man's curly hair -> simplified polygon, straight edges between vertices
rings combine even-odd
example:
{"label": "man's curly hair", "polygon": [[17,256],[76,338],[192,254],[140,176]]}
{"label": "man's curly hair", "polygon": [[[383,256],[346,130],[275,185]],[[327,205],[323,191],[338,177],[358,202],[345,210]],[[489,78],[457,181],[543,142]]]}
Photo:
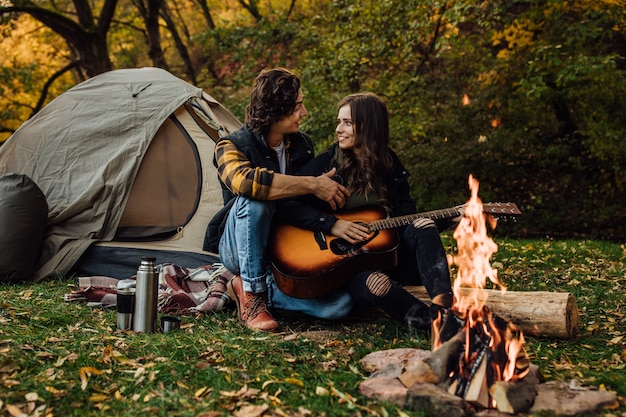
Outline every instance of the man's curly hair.
{"label": "man's curly hair", "polygon": [[246,124],[251,131],[265,135],[269,132],[270,126],[283,118],[292,114],[296,106],[296,102],[300,88],[300,80],[297,75],[284,68],[265,69],[256,77],[255,84],[251,93],[250,102],[246,109]]}

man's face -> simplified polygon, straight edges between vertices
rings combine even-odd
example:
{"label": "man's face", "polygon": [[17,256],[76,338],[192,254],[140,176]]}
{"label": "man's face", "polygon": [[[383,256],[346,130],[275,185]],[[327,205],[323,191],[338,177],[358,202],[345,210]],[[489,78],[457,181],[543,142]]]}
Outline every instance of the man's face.
{"label": "man's face", "polygon": [[308,115],[308,113],[303,103],[304,97],[302,90],[300,89],[297,96],[296,105],[292,114],[287,116],[280,120],[272,127],[272,131],[283,135],[291,133],[296,133],[299,131],[303,118]]}

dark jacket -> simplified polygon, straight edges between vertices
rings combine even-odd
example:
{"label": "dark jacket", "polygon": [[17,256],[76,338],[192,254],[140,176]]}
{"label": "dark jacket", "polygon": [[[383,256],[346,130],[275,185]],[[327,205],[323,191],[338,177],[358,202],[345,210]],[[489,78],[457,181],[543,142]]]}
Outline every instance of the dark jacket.
{"label": "dark jacket", "polygon": [[[214,157],[214,164],[220,173],[219,179],[222,189],[224,207],[216,213],[209,223],[204,240],[203,249],[217,253],[219,241],[223,232],[226,220],[235,196],[239,194],[246,195],[242,190],[251,189],[266,189],[265,194],[269,192],[274,172],[280,172],[279,162],[274,150],[269,147],[262,136],[251,131],[244,125],[238,130],[220,139],[217,144],[227,146],[216,146],[216,153]],[[287,163],[286,174],[293,174],[303,168],[305,164],[314,158],[314,148],[310,137],[301,132],[285,136],[285,143],[287,154]],[[221,175],[222,171],[235,172],[241,164],[249,165],[253,168],[262,168],[257,170],[250,170],[249,175],[244,178],[238,177],[236,182],[232,175],[225,174],[227,184],[223,181]],[[238,152],[226,152],[234,147]],[[222,162],[222,166],[218,166],[218,159]]]}
{"label": "dark jacket", "polygon": [[[220,175],[219,179],[223,190],[225,205],[235,195],[247,195],[244,190],[253,188],[257,189],[270,188],[274,172],[280,173],[279,162],[275,151],[268,146],[263,136],[250,131],[245,124],[238,130],[220,139],[214,157],[214,164],[218,169]],[[314,158],[314,149],[310,137],[301,132],[285,136],[285,145],[287,153],[287,163],[286,174],[293,174]],[[222,176],[223,171],[235,171],[244,163],[254,168],[260,168],[255,172],[251,172],[248,177],[231,183],[227,181],[234,181],[230,173]],[[243,155],[235,155],[231,152],[227,157],[219,153],[224,144],[231,149],[233,145]],[[222,180],[226,177],[226,183]]]}
{"label": "dark jacket", "polygon": [[[312,196],[307,196],[280,201],[277,207],[277,216],[280,220],[304,229],[320,231],[330,235],[330,230],[337,220],[328,204]],[[392,174],[387,177],[387,184],[388,196],[391,206],[391,217],[416,213],[415,201],[410,197],[410,188],[408,183],[409,173],[404,167],[395,153],[390,150],[393,161]],[[318,176],[338,166],[334,158],[338,145],[334,143],[325,151],[317,156],[297,174],[302,175]]]}

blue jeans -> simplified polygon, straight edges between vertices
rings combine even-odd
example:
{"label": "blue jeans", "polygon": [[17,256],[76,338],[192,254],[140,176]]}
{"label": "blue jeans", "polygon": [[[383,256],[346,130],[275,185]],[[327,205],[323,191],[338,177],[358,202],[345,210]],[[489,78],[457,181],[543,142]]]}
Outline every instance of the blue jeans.
{"label": "blue jeans", "polygon": [[267,291],[266,276],[269,270],[269,263],[266,256],[266,250],[271,224],[275,211],[275,203],[271,201],[252,200],[241,196],[237,196],[228,216],[223,234],[220,240],[219,247],[220,260],[227,269],[234,274],[241,276],[243,283],[243,290],[252,293],[263,293]]}
{"label": "blue jeans", "polygon": [[289,296],[281,291],[276,284],[271,270],[267,276],[268,294],[270,307],[284,310],[300,312],[314,317],[323,319],[334,320],[343,318],[349,314],[353,307],[353,301],[348,291],[343,291],[339,290],[323,296],[311,299],[301,299]]}
{"label": "blue jeans", "polygon": [[344,317],[351,311],[353,303],[348,291],[340,291],[321,297],[313,299],[300,299],[289,296],[284,293],[276,286],[267,257],[266,252],[272,219],[275,212],[275,203],[271,201],[252,200],[241,196],[237,196],[228,216],[223,234],[220,240],[219,253],[222,264],[232,273],[241,276],[244,291],[254,293],[262,293],[268,291],[269,307],[299,312],[323,319],[336,319]]}

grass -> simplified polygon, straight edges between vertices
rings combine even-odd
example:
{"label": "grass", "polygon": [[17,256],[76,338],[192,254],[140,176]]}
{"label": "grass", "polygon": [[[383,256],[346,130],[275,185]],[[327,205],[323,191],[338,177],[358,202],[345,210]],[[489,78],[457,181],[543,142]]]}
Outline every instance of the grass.
{"label": "grass", "polygon": [[[254,333],[244,328],[229,309],[212,315],[184,317],[182,331],[168,334],[138,334],[115,330],[115,312],[63,301],[63,295],[78,287],[75,277],[62,277],[36,284],[0,284],[0,416],[132,416],[142,414],[165,416],[274,416],[398,416],[419,415],[359,395],[358,384],[367,376],[359,365],[361,358],[372,351],[404,347],[429,348],[430,336],[425,332],[414,333],[385,317],[354,318],[340,322],[328,322],[282,313],[278,315],[285,331],[275,335]],[[498,250],[491,261],[500,279],[510,290],[571,292],[577,301],[581,326],[579,336],[575,341],[527,337],[526,349],[547,380],[577,379],[584,385],[615,391],[620,399],[620,404],[594,414],[600,416],[626,416],[626,317],[626,245],[597,241],[515,240],[494,237]],[[455,251],[453,239],[444,234],[444,241],[449,254]]]}

